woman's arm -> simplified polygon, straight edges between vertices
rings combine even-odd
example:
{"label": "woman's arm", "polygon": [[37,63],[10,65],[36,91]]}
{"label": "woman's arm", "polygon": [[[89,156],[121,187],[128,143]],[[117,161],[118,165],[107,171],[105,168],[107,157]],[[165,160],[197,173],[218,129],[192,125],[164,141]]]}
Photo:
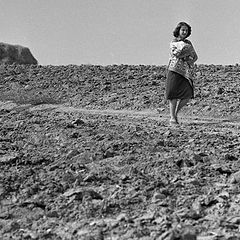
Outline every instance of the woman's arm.
{"label": "woman's arm", "polygon": [[191,44],[189,44],[178,42],[173,41],[173,42],[170,43],[170,53],[171,57],[184,58],[190,55],[191,51],[192,51],[192,47]]}
{"label": "woman's arm", "polygon": [[192,41],[187,40],[188,44],[192,45],[191,46],[191,49],[189,57],[192,64],[194,64],[194,61],[195,63],[198,59],[198,57],[196,52],[191,42]]}
{"label": "woman's arm", "polygon": [[192,50],[189,56],[185,58],[187,59],[184,59],[189,63],[187,64],[193,65],[195,65],[193,64],[197,61],[198,57],[192,45]]}
{"label": "woman's arm", "polygon": [[193,47],[193,53],[192,51],[193,57],[193,62],[196,62],[198,60],[198,56],[195,51]]}

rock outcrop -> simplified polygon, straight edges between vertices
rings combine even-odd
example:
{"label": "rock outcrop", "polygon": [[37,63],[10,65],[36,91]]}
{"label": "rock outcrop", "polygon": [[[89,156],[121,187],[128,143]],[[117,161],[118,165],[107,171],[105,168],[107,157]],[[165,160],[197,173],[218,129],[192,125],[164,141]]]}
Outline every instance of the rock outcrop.
{"label": "rock outcrop", "polygon": [[14,64],[12,63],[21,64],[34,64],[34,65],[38,64],[38,62],[34,57],[29,49],[29,48],[19,45],[13,45],[6,43],[2,43],[1,41],[0,46],[0,64],[4,63],[5,64]]}

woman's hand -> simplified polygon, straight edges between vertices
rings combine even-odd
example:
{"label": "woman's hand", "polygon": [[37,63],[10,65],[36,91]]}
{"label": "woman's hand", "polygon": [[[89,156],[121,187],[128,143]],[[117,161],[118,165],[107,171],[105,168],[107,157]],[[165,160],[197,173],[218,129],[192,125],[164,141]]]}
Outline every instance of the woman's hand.
{"label": "woman's hand", "polygon": [[189,56],[186,56],[184,60],[189,63],[193,63],[193,57],[191,55],[187,55]]}

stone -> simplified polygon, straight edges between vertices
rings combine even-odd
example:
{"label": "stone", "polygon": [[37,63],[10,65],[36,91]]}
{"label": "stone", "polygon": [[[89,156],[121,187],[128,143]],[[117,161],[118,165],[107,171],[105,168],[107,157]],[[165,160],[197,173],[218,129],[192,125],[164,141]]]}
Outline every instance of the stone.
{"label": "stone", "polygon": [[29,48],[19,45],[11,45],[13,44],[3,43],[1,41],[0,46],[0,64],[15,64],[13,63],[20,64],[30,64],[37,65],[38,63],[38,62],[34,57],[29,49]]}
{"label": "stone", "polygon": [[155,192],[153,195],[152,199],[152,203],[156,203],[157,202],[165,199],[166,197],[166,195],[158,192]]}
{"label": "stone", "polygon": [[240,171],[239,171],[235,172],[235,173],[231,175],[230,180],[229,178],[230,183],[239,183],[240,181]]}
{"label": "stone", "polygon": [[188,228],[185,228],[181,234],[181,238],[179,239],[186,240],[196,240],[197,238],[197,236],[194,228],[190,227],[186,227]]}

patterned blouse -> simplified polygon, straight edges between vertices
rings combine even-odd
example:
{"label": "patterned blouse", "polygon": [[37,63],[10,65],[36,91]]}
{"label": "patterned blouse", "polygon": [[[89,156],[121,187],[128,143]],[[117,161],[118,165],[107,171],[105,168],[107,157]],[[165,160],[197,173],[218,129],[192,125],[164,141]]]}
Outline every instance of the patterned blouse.
{"label": "patterned blouse", "polygon": [[194,76],[194,64],[198,57],[193,47],[192,43],[188,40],[179,40],[176,38],[171,41],[170,46],[170,58],[168,68],[168,70],[176,72],[180,74],[189,80],[192,80]]}

